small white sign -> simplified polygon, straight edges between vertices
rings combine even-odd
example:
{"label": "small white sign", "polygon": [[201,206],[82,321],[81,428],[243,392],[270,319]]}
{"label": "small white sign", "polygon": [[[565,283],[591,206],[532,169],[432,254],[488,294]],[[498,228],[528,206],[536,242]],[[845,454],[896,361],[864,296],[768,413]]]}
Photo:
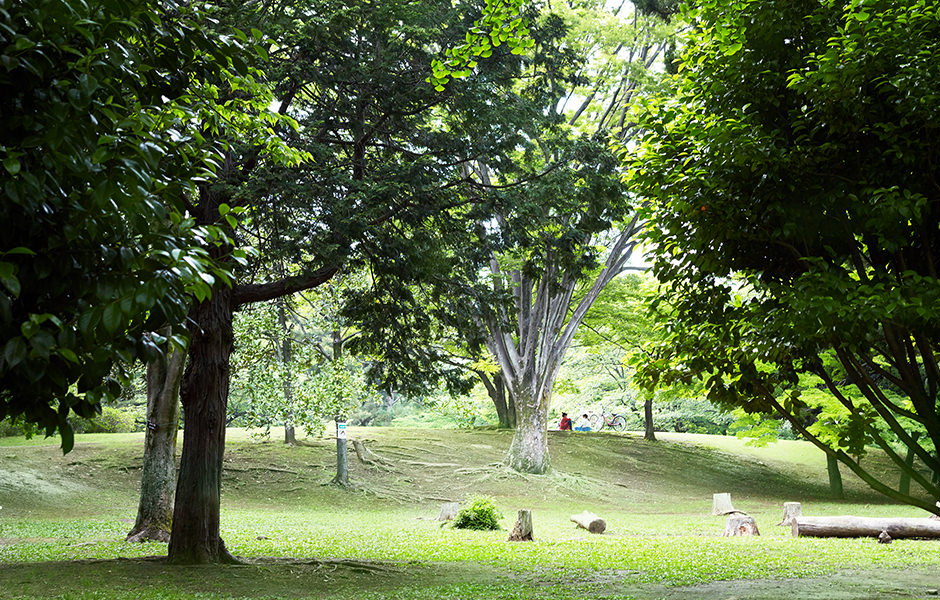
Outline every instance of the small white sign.
{"label": "small white sign", "polygon": [[347,426],[346,422],[336,422],[337,430],[337,439],[346,439],[346,426]]}

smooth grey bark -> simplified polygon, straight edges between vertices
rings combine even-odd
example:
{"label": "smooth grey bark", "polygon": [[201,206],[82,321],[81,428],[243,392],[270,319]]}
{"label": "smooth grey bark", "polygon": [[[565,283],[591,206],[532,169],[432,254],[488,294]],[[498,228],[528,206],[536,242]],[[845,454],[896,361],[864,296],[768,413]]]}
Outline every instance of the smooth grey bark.
{"label": "smooth grey bark", "polygon": [[480,324],[487,332],[486,345],[496,360],[516,409],[516,429],[505,464],[520,472],[543,473],[551,470],[546,432],[553,385],[565,355],[581,322],[606,285],[623,271],[637,243],[634,238],[640,227],[636,216],[614,238],[604,265],[580,300],[575,302],[574,297],[581,280],[574,273],[560,272],[548,259],[544,271],[535,277],[518,270],[504,271],[495,256],[491,260],[491,271],[496,286],[508,285],[514,301],[512,313],[504,308],[480,316]]}
{"label": "smooth grey bark", "polygon": [[[169,542],[173,512],[173,502],[176,484],[175,455],[179,423],[180,388],[186,356],[185,350],[169,346],[165,352],[147,365],[147,424],[142,467],[139,505],[135,524],[126,537],[126,541],[135,542],[154,541]],[[169,337],[173,331],[168,328],[160,332],[165,337]]]}

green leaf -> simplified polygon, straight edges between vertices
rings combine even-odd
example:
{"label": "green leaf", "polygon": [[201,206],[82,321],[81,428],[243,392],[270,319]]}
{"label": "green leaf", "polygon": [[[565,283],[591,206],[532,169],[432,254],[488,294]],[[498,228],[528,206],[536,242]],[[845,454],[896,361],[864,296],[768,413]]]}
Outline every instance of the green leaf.
{"label": "green leaf", "polygon": [[4,255],[27,255],[34,256],[37,254],[28,248],[24,247],[16,247],[1,253]]}
{"label": "green leaf", "polygon": [[111,334],[115,333],[121,326],[122,322],[122,313],[118,303],[110,303],[104,310],[102,318],[102,322],[106,330]]}
{"label": "green leaf", "polygon": [[15,298],[20,296],[21,289],[21,285],[18,279],[14,274],[15,267],[12,263],[0,262],[0,281],[11,293]]}
{"label": "green leaf", "polygon": [[17,175],[21,170],[21,164],[18,158],[12,156],[8,156],[8,157],[4,159],[3,164],[4,167],[10,175]]}
{"label": "green leaf", "polygon": [[3,357],[9,367],[13,367],[25,360],[28,350],[27,344],[23,338],[19,337],[14,337],[7,342],[4,348]]}

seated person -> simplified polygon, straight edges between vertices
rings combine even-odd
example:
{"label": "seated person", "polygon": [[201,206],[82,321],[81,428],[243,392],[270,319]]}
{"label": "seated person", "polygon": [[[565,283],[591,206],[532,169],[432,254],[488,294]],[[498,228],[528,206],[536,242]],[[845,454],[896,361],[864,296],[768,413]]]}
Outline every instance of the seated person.
{"label": "seated person", "polygon": [[559,430],[572,430],[572,421],[567,415],[567,413],[563,412],[559,426]]}
{"label": "seated person", "polygon": [[574,431],[591,431],[590,421],[587,414],[583,414],[578,420],[574,427]]}

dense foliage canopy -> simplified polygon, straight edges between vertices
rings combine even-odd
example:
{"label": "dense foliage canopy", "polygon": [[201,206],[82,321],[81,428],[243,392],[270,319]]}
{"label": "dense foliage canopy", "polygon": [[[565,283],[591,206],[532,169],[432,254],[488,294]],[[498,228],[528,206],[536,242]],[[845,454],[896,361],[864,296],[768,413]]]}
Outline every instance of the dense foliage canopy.
{"label": "dense foliage canopy", "polygon": [[[940,500],[940,488],[906,463],[897,448],[910,448],[930,471],[939,472],[940,422],[938,415],[940,315],[940,200],[936,166],[940,149],[940,3],[933,1],[788,0],[784,1],[710,0],[690,10],[675,98],[648,104],[643,123],[648,132],[638,158],[632,162],[634,188],[649,199],[649,240],[658,254],[655,272],[663,282],[668,335],[644,370],[650,383],[705,377],[711,399],[754,412],[780,412],[799,431],[844,462],[876,488],[893,497],[933,509],[933,502],[899,492],[865,472],[851,455],[867,443],[876,442],[932,496]],[[843,410],[830,410],[826,429],[806,429],[825,409],[819,395],[797,393],[798,375],[809,374]]]}
{"label": "dense foliage canopy", "polygon": [[[214,267],[204,246],[222,241],[223,233],[216,227],[197,227],[184,216],[184,199],[197,179],[209,175],[218,157],[218,146],[206,139],[205,132],[230,127],[232,117],[252,100],[244,47],[236,38],[207,34],[200,13],[171,2],[157,3],[142,1],[91,3],[44,1],[5,3],[0,12],[0,152],[3,200],[0,207],[3,234],[0,249],[0,418],[20,418],[51,433],[61,431],[66,452],[71,446],[70,410],[85,418],[100,410],[100,401],[121,391],[112,374],[114,365],[152,357],[163,340],[146,334],[168,321],[181,322],[192,297],[206,298],[212,284],[227,274]],[[223,108],[214,101],[219,85],[249,91]],[[249,126],[266,127],[263,118]]]}

